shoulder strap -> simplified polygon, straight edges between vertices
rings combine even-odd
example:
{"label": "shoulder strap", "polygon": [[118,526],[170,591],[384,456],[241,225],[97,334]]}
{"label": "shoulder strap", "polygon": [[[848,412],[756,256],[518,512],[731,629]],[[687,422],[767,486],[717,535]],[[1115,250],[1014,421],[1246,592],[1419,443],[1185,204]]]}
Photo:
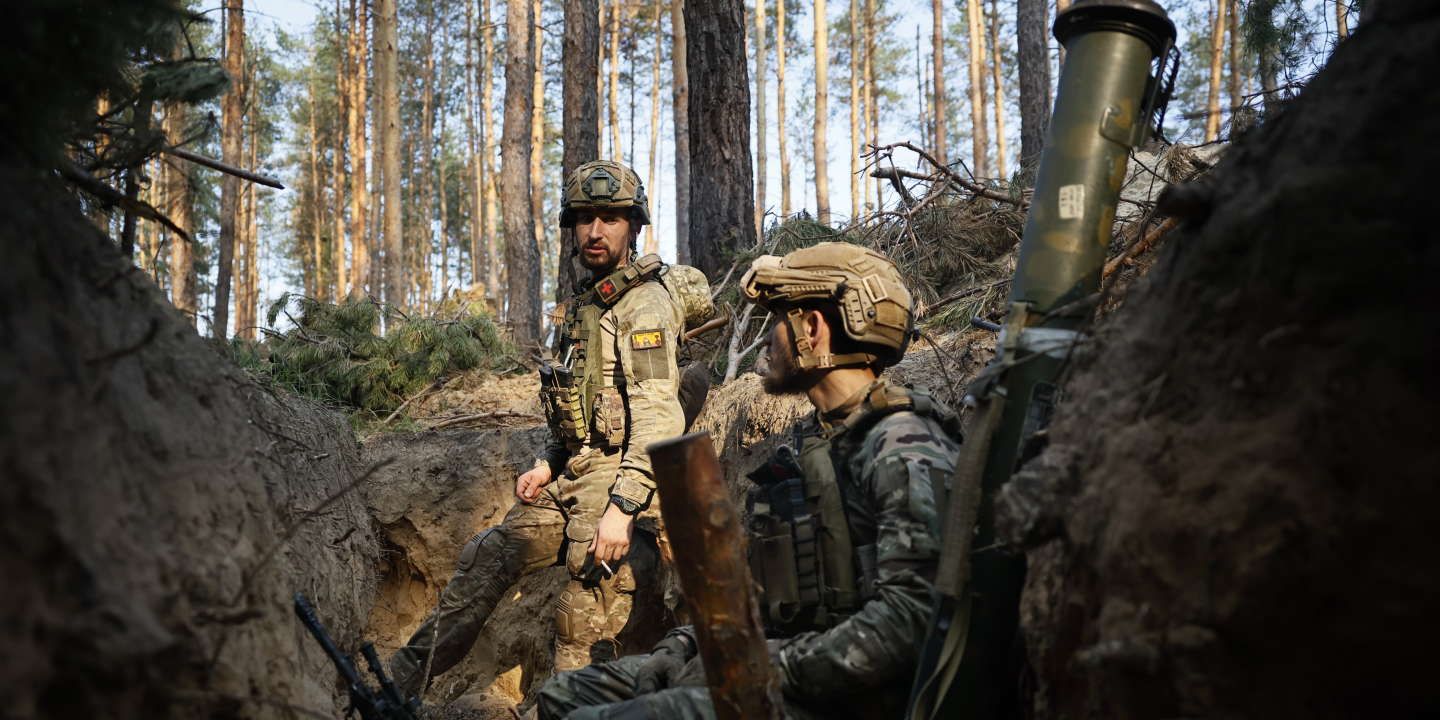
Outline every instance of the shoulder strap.
{"label": "shoulder strap", "polygon": [[613,272],[595,284],[593,289],[600,302],[607,307],[612,306],[629,290],[643,283],[657,278],[665,263],[655,254],[649,254],[641,257],[635,261]]}

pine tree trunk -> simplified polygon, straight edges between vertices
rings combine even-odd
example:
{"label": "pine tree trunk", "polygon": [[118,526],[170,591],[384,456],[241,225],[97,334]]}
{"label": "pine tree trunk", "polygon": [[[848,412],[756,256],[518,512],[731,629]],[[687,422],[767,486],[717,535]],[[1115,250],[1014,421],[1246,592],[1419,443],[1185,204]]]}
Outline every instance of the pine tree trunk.
{"label": "pine tree trunk", "polygon": [[[537,268],[547,265],[551,256],[544,220],[543,205],[544,196],[543,161],[545,139],[544,80],[544,33],[541,27],[542,11],[542,0],[532,0],[532,25],[530,42],[532,54],[532,79],[531,84],[532,104],[531,141],[529,156],[529,182],[531,189],[531,215],[534,236],[537,242],[537,253],[541,259],[541,264]],[[538,292],[543,295],[543,279],[547,273],[541,272],[536,280]]]}
{"label": "pine tree trunk", "polygon": [[[246,318],[245,329],[240,334],[246,339],[255,339],[258,324],[259,282],[259,270],[261,263],[261,250],[258,233],[258,185],[247,183],[248,188],[246,208],[247,270],[245,314]],[[248,168],[258,167],[258,152],[259,134],[253,119],[249,140],[250,151]]]}
{"label": "pine tree trunk", "polygon": [[311,65],[307,86],[308,126],[307,141],[308,171],[308,205],[311,240],[309,267],[305,273],[307,292],[310,296],[321,300],[325,300],[323,264],[322,213],[322,204],[318,145],[317,101],[314,54],[312,52]]}
{"label": "pine tree trunk", "polygon": [[1017,0],[1016,18],[1018,47],[1017,51],[1021,133],[1021,149],[1019,162],[1027,184],[1037,166],[1044,143],[1050,117],[1050,73],[1047,6],[1047,0]]}
{"label": "pine tree trunk", "polygon": [[[876,14],[875,0],[866,0],[864,22],[864,84],[866,140],[861,152],[868,152],[870,147],[878,146],[878,118],[877,95],[875,89],[875,66],[874,57],[876,44],[874,23]],[[882,206],[880,180],[876,178],[873,184],[862,178],[865,183],[865,193],[867,206],[872,212],[877,210]]]}
{"label": "pine tree trunk", "polygon": [[[599,79],[599,4],[593,0],[564,0],[564,29],[562,52],[562,91],[563,97],[562,120],[562,183],[580,165],[600,158],[599,107],[599,88],[592,78]],[[574,294],[580,272],[576,265],[571,234],[561,230],[555,301],[564,303]]]}
{"label": "pine tree trunk", "polygon": [[380,186],[382,190],[382,235],[385,258],[382,283],[384,301],[396,307],[406,307],[408,283],[404,249],[399,114],[399,90],[397,33],[398,15],[397,0],[375,0],[375,69],[379,111],[379,153],[382,163]]}
{"label": "pine tree trunk", "polygon": [[350,136],[351,164],[350,231],[352,246],[351,271],[349,283],[350,297],[364,297],[370,288],[370,252],[369,219],[370,191],[367,181],[367,141],[366,137],[368,44],[367,0],[351,0],[351,75],[348,82],[349,88],[348,128]]}
{"label": "pine tree trunk", "polygon": [[532,0],[508,0],[506,10],[506,28],[505,105],[502,147],[501,187],[505,237],[505,260],[508,271],[507,288],[507,316],[515,343],[528,351],[540,341],[540,313],[539,260],[533,225],[529,168],[533,96],[533,58],[530,48],[532,29]]}
{"label": "pine tree trunk", "polygon": [[674,164],[675,170],[675,201],[677,263],[686,264],[693,262],[689,231],[690,183],[689,86],[687,66],[687,32],[683,10],[684,0],[671,0],[672,42],[671,46],[672,66],[672,111],[674,126],[675,148]]}
{"label": "pine tree trunk", "polygon": [[776,0],[776,53],[777,101],[776,106],[777,124],[778,155],[780,171],[781,206],[780,210],[782,218],[789,217],[792,211],[790,189],[790,162],[787,145],[787,96],[785,87],[786,51],[786,13],[785,0]]}
{"label": "pine tree trunk", "polygon": [[485,13],[482,23],[483,36],[481,69],[484,73],[481,92],[484,147],[484,219],[486,243],[486,295],[497,309],[503,303],[500,285],[501,262],[499,257],[497,179],[495,170],[496,140],[494,117],[494,78],[490,68],[494,63],[494,29],[492,21],[491,0],[480,0]]}
{"label": "pine tree trunk", "polygon": [[1008,145],[1006,137],[1004,103],[1004,86],[1001,71],[1001,53],[999,47],[999,28],[1001,20],[998,10],[997,0],[990,0],[989,34],[991,55],[990,69],[992,81],[996,139],[996,167],[999,179],[1008,180],[1009,176],[1006,159],[1008,152]]}
{"label": "pine tree trunk", "polygon": [[[231,77],[232,85],[222,99],[222,162],[237,168],[242,160],[242,126],[244,58],[245,37],[243,0],[229,0],[225,16],[224,70]],[[226,174],[221,178],[221,201],[219,226],[217,269],[212,324],[212,337],[223,340],[228,337],[229,310],[240,195],[240,178]]]}
{"label": "pine tree trunk", "polygon": [[349,68],[349,55],[340,0],[336,0],[336,85],[337,89],[335,123],[331,129],[331,135],[333,146],[331,179],[333,227],[332,249],[333,289],[332,299],[339,304],[347,295],[345,199],[346,130],[348,126]]}
{"label": "pine tree trunk", "polygon": [[685,5],[685,25],[690,36],[687,61],[692,98],[689,107],[689,125],[695,136],[706,140],[692,146],[690,197],[706,199],[690,209],[690,237],[693,263],[712,278],[722,275],[732,262],[735,252],[755,247],[749,128],[749,78],[744,45],[745,23],[744,8],[740,0],[692,0]]}
{"label": "pine tree trunk", "polygon": [[[931,116],[933,121],[933,132],[934,136],[932,151],[935,157],[942,162],[948,162],[946,103],[946,82],[944,61],[945,49],[945,24],[943,0],[932,0],[932,21],[933,93]],[[1019,0],[1022,5],[1026,2],[1037,2],[1042,4],[1047,0]]]}
{"label": "pine tree trunk", "polygon": [[[429,255],[433,246],[433,212],[437,167],[443,173],[443,159],[434,158],[434,135],[436,96],[434,35],[436,31],[435,4],[431,2],[426,15],[426,29],[422,44],[424,58],[421,99],[420,135],[418,161],[410,174],[419,194],[419,220],[410,222],[412,240],[406,254],[408,283],[404,286],[404,292],[414,292],[413,306],[423,312],[428,307],[429,293]],[[448,44],[442,43],[441,57],[448,59]],[[446,81],[447,72],[440,73],[441,84]]]}
{"label": "pine tree trunk", "polygon": [[466,109],[465,116],[467,159],[467,167],[471,186],[469,195],[470,215],[468,225],[468,242],[472,281],[478,280],[480,272],[480,254],[479,250],[483,218],[483,165],[481,160],[477,118],[478,86],[476,76],[481,70],[477,49],[475,0],[466,0],[465,17],[465,87]]}
{"label": "pine tree trunk", "polygon": [[860,111],[862,104],[862,98],[860,92],[860,73],[861,61],[859,0],[850,0],[849,9],[849,33],[848,42],[849,64],[849,104],[850,170],[850,205],[852,218],[860,215],[862,211],[860,156],[863,135],[860,124]]}
{"label": "pine tree trunk", "polygon": [[622,160],[622,148],[620,138],[620,119],[618,106],[619,50],[619,36],[620,18],[622,10],[621,0],[613,0],[610,14],[609,37],[608,99],[610,143],[610,159]]}
{"label": "pine tree trunk", "polygon": [[1241,107],[1244,103],[1243,79],[1244,69],[1242,58],[1241,37],[1239,27],[1239,17],[1241,9],[1237,2],[1228,16],[1229,38],[1228,82],[1229,101],[1231,109]]}
{"label": "pine tree trunk", "polygon": [[1206,143],[1218,138],[1221,116],[1220,91],[1223,63],[1224,38],[1226,29],[1226,17],[1228,0],[1216,0],[1215,12],[1211,26],[1209,66],[1209,79],[1207,95],[1207,114],[1204,137]]}
{"label": "pine tree trunk", "polygon": [[[652,216],[658,216],[659,185],[656,181],[659,170],[660,102],[660,68],[662,33],[662,0],[654,0],[652,57],[651,64],[651,105],[649,127],[649,171],[644,179],[653,190],[649,193]],[[658,235],[653,224],[644,231],[643,253],[649,254],[658,252]]]}
{"label": "pine tree trunk", "polygon": [[817,220],[822,224],[828,225],[831,221],[831,216],[828,191],[828,148],[826,140],[828,113],[828,15],[825,0],[814,0],[815,76],[814,158]]}
{"label": "pine tree trunk", "polygon": [[[164,185],[164,213],[178,226],[192,236],[188,241],[172,233],[170,252],[171,301],[176,308],[188,316],[193,327],[198,309],[197,279],[194,258],[195,228],[190,176],[191,167],[189,162],[166,154],[163,159],[162,181]],[[166,107],[162,127],[167,142],[174,143],[181,139],[188,123],[189,106],[179,102],[170,102]]]}
{"label": "pine tree trunk", "polygon": [[985,95],[985,83],[982,72],[985,55],[981,26],[979,0],[967,0],[966,7],[969,49],[968,66],[969,90],[971,109],[972,135],[972,172],[978,177],[989,177],[988,148],[988,138]]}
{"label": "pine tree trunk", "polygon": [[766,86],[767,58],[766,5],[765,0],[754,0],[754,11],[755,97],[754,97],[756,137],[755,141],[756,155],[754,219],[757,238],[764,235],[764,216],[766,208],[767,164],[766,139]]}
{"label": "pine tree trunk", "polygon": [[[1335,13],[1337,36],[1339,40],[1343,40],[1349,37],[1350,32],[1349,29],[1348,6],[1349,0],[1335,0]],[[1232,55],[1232,64],[1237,68],[1239,63],[1235,63]],[[1234,32],[1234,27],[1232,24],[1232,32]]]}

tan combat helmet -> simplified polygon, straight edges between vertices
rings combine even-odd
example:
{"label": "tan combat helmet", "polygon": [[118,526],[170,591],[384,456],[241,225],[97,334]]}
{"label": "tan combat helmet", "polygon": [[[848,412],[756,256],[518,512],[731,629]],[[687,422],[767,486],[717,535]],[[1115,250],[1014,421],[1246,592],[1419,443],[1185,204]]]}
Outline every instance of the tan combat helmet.
{"label": "tan combat helmet", "polygon": [[[784,313],[790,325],[801,369],[864,365],[890,366],[902,357],[911,337],[913,325],[912,298],[893,262],[876,251],[848,243],[826,242],[791,252],[783,257],[768,255],[757,258],[742,280],[741,288],[746,297],[773,312]],[[841,320],[841,331],[849,338],[866,346],[869,351],[834,355],[819,355],[810,346],[803,328],[803,308],[833,303]]]}
{"label": "tan combat helmet", "polygon": [[593,161],[582,165],[572,172],[566,181],[563,190],[560,218],[560,227],[565,228],[574,227],[576,211],[584,209],[630,208],[632,221],[636,227],[650,224],[647,200],[643,184],[637,174],[627,166],[613,161]]}

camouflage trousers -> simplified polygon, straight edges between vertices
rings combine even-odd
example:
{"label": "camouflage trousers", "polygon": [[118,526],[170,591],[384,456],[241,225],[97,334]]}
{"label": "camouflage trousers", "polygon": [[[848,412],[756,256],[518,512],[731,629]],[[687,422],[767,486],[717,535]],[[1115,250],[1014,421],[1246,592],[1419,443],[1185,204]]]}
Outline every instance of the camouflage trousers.
{"label": "camouflage trousers", "polygon": [[[636,688],[638,672],[650,655],[633,655],[572,671],[559,673],[544,684],[537,697],[538,717],[543,720],[713,720],[717,717],[706,685],[704,671],[698,657],[688,663],[673,687],[641,695]],[[781,713],[788,720],[812,720],[835,715],[817,714],[786,701]]]}
{"label": "camouflage trousers", "polygon": [[[563,563],[572,577],[556,601],[554,663],[557,670],[573,669],[615,658],[620,652],[615,639],[630,620],[637,584],[652,585],[659,561],[653,534],[636,529],[628,558],[607,579],[589,571],[588,551],[618,468],[619,454],[594,451],[572,459],[566,470],[533,504],[515,503],[501,523],[474,536],[461,551],[453,577],[441,593],[439,606],[389,662],[396,684],[408,696],[421,694],[423,683],[463,661],[506,591],[523,576]],[[421,677],[429,659],[429,677]]]}

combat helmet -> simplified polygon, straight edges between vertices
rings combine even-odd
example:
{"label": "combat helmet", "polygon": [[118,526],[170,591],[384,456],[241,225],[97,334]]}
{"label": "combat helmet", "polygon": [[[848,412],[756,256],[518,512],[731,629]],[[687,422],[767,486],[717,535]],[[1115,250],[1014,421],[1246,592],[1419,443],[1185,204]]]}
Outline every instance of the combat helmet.
{"label": "combat helmet", "polygon": [[593,161],[580,166],[571,173],[564,184],[559,222],[562,228],[574,227],[576,211],[584,209],[627,208],[631,210],[632,223],[637,227],[650,224],[647,199],[641,178],[629,167],[614,161]]}
{"label": "combat helmet", "polygon": [[[876,251],[849,243],[827,242],[794,251],[782,257],[767,255],[756,258],[740,284],[746,298],[773,312],[784,315],[791,328],[800,367],[805,369],[863,365],[886,367],[895,363],[903,356],[913,333],[912,297],[893,262]],[[836,308],[843,334],[863,346],[867,351],[833,355],[820,355],[811,348],[804,332],[802,316],[805,308],[831,304]]]}

